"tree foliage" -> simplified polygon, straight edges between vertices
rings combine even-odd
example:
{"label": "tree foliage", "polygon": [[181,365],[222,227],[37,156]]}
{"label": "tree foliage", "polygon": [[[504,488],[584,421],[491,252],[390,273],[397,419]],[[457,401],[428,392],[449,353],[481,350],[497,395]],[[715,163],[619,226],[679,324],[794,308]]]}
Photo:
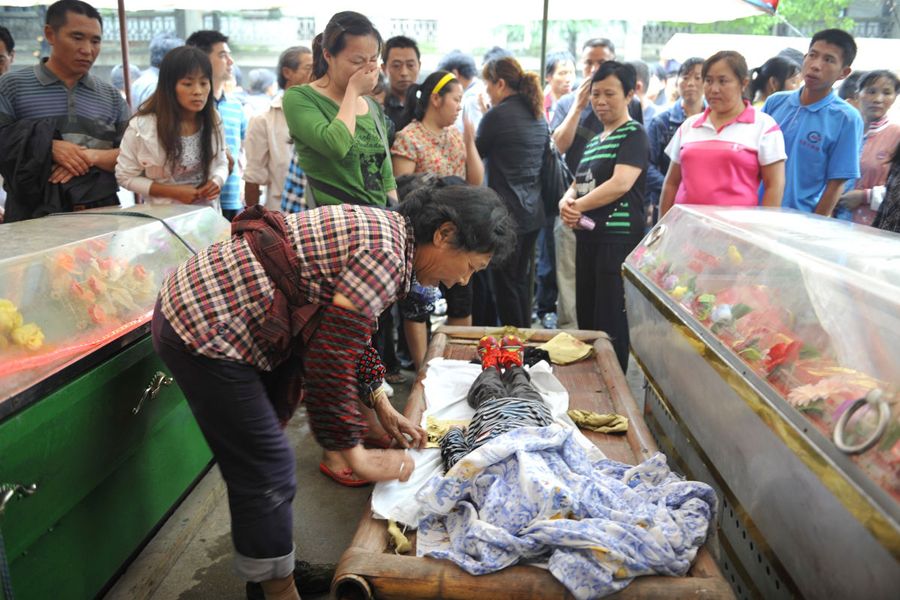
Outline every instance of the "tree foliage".
{"label": "tree foliage", "polygon": [[[850,31],[854,24],[853,19],[845,16],[850,0],[781,0],[778,9],[778,15],[796,28],[806,33],[810,33],[820,29],[836,27]],[[692,26],[691,30],[696,33],[727,33],[761,35],[769,35],[775,33],[789,33],[778,28],[782,21],[778,16],[761,14],[757,16],[749,17],[728,22],[719,22]]]}

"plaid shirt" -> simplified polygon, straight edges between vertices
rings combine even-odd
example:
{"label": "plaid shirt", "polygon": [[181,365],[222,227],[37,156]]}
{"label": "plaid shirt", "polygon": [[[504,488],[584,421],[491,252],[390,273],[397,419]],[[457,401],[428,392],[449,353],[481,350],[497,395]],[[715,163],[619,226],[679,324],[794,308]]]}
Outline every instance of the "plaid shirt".
{"label": "plaid shirt", "polygon": [[290,161],[285,181],[283,187],[281,199],[281,211],[287,214],[300,212],[308,209],[305,198],[304,173],[296,159],[296,154],[292,148]]}
{"label": "plaid shirt", "polygon": [[[412,228],[403,216],[378,208],[339,204],[285,216],[292,241],[300,260],[301,291],[310,303],[329,304],[336,293],[341,293],[374,324],[384,309],[408,292],[412,275],[415,244]],[[257,337],[272,301],[274,286],[244,239],[233,238],[206,248],[180,266],[162,285],[160,296],[163,314],[186,345],[200,355],[249,363],[263,370],[272,370],[280,361],[279,353]]]}

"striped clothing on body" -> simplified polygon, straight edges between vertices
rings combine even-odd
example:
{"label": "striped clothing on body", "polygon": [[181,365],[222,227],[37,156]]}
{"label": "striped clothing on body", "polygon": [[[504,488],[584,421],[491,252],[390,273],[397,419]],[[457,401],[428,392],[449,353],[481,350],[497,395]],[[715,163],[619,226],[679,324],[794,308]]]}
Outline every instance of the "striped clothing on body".
{"label": "striped clothing on body", "polygon": [[235,166],[221,189],[220,202],[222,210],[238,210],[243,207],[240,194],[241,173],[238,165],[242,144],[246,136],[248,121],[242,105],[237,99],[229,98],[224,94],[216,102],[216,107],[222,119],[223,128],[226,144],[232,157],[235,162]]}
{"label": "striped clothing on body", "polygon": [[542,427],[552,425],[553,419],[550,408],[531,384],[529,377],[522,367],[510,367],[501,374],[496,368],[485,369],[471,386],[468,396],[468,402],[476,411],[465,432],[458,428],[452,428],[440,441],[443,465],[448,470],[466,455],[489,441],[507,432],[524,427]]}
{"label": "striped clothing on body", "polygon": [[646,173],[649,162],[649,140],[642,126],[635,121],[630,120],[607,134],[599,133],[587,144],[575,174],[575,188],[578,198],[585,196],[612,178],[616,167],[621,164],[639,168],[641,173],[630,189],[619,198],[605,205],[585,212],[586,216],[594,220],[595,227],[593,231],[582,229],[576,230],[576,237],[583,240],[604,241],[620,241],[626,236],[639,238],[643,236],[644,226],[644,203],[646,183]]}
{"label": "striped clothing on body", "polygon": [[[411,226],[402,215],[377,208],[340,204],[285,216],[291,241],[300,261],[301,292],[310,304],[330,303],[336,293],[342,294],[373,323],[384,309],[409,290],[415,247]],[[188,347],[203,356],[249,363],[263,370],[272,370],[283,357],[258,337],[273,298],[274,286],[244,239],[233,238],[206,248],[180,266],[162,285],[160,296],[163,314]]]}
{"label": "striped clothing on body", "polygon": [[119,93],[113,86],[88,74],[84,76],[70,89],[51,71],[46,67],[46,59],[32,67],[9,72],[0,78],[0,136],[4,127],[20,121],[52,118],[57,120],[56,129],[64,140],[92,149],[109,149],[118,147],[129,118],[129,109]]}

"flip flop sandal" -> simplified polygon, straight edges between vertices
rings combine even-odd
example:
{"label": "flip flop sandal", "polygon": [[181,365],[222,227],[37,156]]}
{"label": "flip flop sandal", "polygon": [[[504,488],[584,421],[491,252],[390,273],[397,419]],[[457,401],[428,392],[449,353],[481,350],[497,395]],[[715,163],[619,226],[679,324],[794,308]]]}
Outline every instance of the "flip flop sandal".
{"label": "flip flop sandal", "polygon": [[334,472],[324,463],[320,463],[319,468],[322,473],[341,485],[348,487],[363,487],[371,484],[371,481],[359,479],[354,479],[352,469],[347,468],[338,472]]}
{"label": "flip flop sandal", "polygon": [[384,380],[388,383],[392,385],[398,384],[402,384],[407,382],[407,377],[401,373],[389,373],[384,376]]}

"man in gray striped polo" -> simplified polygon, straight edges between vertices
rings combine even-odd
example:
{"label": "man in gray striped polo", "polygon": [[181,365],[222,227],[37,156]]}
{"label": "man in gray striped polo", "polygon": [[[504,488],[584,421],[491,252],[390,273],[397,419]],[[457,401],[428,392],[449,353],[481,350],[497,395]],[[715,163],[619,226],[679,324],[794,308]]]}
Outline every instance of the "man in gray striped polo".
{"label": "man in gray striped polo", "polygon": [[101,49],[102,18],[95,8],[80,0],[61,0],[48,7],[44,34],[51,47],[51,56],[33,67],[11,72],[0,79],[0,170],[7,193],[6,222],[36,217],[59,210],[74,210],[117,204],[114,172],[121,138],[129,116],[128,108],[118,91],[111,85],[92,76],[89,72]]}

